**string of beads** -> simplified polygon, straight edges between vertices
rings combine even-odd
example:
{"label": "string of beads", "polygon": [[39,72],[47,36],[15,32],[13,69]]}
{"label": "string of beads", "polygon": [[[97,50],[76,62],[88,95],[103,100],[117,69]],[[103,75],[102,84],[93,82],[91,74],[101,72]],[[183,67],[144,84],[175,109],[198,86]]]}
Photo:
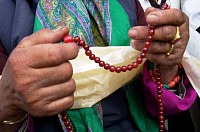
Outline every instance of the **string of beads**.
{"label": "string of beads", "polygon": [[[177,83],[180,81],[180,76],[182,67],[181,63],[178,67],[178,71],[176,76],[168,83],[163,84],[162,82],[161,87],[162,87],[168,90],[173,89],[173,88],[176,84]],[[154,74],[154,64],[151,62],[149,62],[149,73],[153,82],[156,83],[156,78]]]}
{"label": "string of beads", "polygon": [[[140,54],[140,56],[133,62],[132,63],[125,66],[117,66],[111,65],[107,63],[100,59],[100,57],[95,56],[90,49],[90,46],[87,45],[84,40],[81,40],[80,37],[77,36],[73,37],[69,35],[65,36],[63,39],[63,40],[65,43],[74,42],[79,46],[83,47],[83,48],[85,51],[85,55],[89,57],[89,59],[94,61],[94,62],[99,64],[99,66],[105,68],[103,69],[108,70],[111,72],[115,72],[117,73],[130,71],[138,67],[138,65],[142,63],[144,58],[146,58],[146,54],[150,45],[153,40],[153,36],[155,32],[155,26],[149,25],[149,32],[145,43],[142,51]],[[156,75],[155,82],[157,85],[157,95],[159,110],[159,118],[158,116],[159,122],[159,132],[164,132],[164,109],[162,101],[162,94],[161,87],[162,89],[161,82],[161,77],[160,79],[161,74],[160,70],[160,66],[156,64],[155,66],[156,68]],[[67,131],[70,132],[74,132],[72,127],[71,124],[70,120],[67,115],[66,112],[61,112],[62,120],[63,121]],[[169,9],[171,8],[166,4],[163,4],[160,9],[162,10]]]}

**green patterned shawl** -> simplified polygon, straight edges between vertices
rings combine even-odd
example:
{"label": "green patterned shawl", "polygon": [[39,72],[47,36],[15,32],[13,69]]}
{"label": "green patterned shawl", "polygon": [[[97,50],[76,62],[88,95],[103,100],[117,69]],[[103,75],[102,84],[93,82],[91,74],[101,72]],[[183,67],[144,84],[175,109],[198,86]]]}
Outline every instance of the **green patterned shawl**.
{"label": "green patterned shawl", "polygon": [[[73,36],[78,35],[83,39],[91,46],[128,46],[130,41],[127,34],[129,29],[131,28],[128,16],[123,8],[117,0],[40,0],[38,5],[35,19],[34,32],[35,32],[43,28],[49,28],[53,29],[57,28],[61,26],[68,26],[70,30],[70,34]],[[84,132],[88,131],[95,132],[104,132],[102,123],[103,123],[101,103],[100,102],[92,107],[72,110],[68,110],[66,113],[69,117],[73,126],[73,129],[78,132]],[[143,107],[143,103],[140,94],[139,95],[140,90],[137,83],[131,83],[128,87],[128,91],[127,98],[129,105],[130,111],[133,119],[137,125],[141,132],[154,132],[158,131],[158,127],[157,122],[151,119]],[[62,120],[60,124],[63,124]]]}

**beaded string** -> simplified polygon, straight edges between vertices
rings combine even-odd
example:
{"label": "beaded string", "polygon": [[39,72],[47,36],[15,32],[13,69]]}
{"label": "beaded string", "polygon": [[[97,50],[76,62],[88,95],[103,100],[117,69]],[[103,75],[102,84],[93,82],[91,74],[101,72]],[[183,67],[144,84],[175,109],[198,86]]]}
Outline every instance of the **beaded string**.
{"label": "beaded string", "polygon": [[[168,90],[173,89],[173,88],[176,84],[177,83],[180,81],[180,75],[182,67],[181,63],[179,66],[178,64],[178,71],[176,76],[168,83],[164,83],[164,85],[162,82],[161,87],[162,87]],[[149,62],[149,73],[151,78],[154,83],[156,83],[156,78],[154,74],[154,64],[151,62]]]}
{"label": "beaded string", "polygon": [[[111,72],[115,72],[117,73],[129,71],[133,70],[133,69],[138,67],[138,65],[142,63],[144,58],[146,58],[146,54],[151,43],[153,41],[152,36],[154,35],[155,31],[155,26],[149,25],[149,32],[145,42],[144,45],[142,52],[141,52],[139,57],[133,62],[132,63],[125,66],[116,66],[106,63],[98,57],[95,56],[90,49],[90,46],[87,45],[84,40],[81,40],[80,37],[77,36],[73,37],[69,35],[66,35],[63,39],[64,43],[75,42],[78,46],[82,46],[85,51],[85,55],[89,57],[89,59],[94,61],[94,62],[99,64],[99,66],[105,68],[103,69],[108,70]],[[155,81],[157,85],[157,94],[159,110],[159,132],[164,132],[164,109],[162,101],[161,80],[160,75],[161,77],[160,66],[156,64],[155,66],[156,68],[156,76]],[[70,132],[74,132],[72,127],[71,124],[70,120],[67,115],[66,112],[61,112],[62,120],[63,121],[67,131]],[[166,4],[163,4],[160,9],[162,10],[169,9],[171,8]]]}

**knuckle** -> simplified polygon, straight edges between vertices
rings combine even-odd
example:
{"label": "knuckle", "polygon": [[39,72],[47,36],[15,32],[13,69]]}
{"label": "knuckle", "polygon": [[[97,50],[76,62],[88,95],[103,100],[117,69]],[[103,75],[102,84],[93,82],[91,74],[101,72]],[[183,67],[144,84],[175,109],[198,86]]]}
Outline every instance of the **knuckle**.
{"label": "knuckle", "polygon": [[66,109],[69,109],[73,106],[74,102],[74,96],[72,95],[73,96],[68,97],[68,101],[66,103]]}
{"label": "knuckle", "polygon": [[71,78],[73,74],[73,70],[72,66],[70,62],[67,62],[63,64],[64,69],[63,73],[66,78],[66,80],[70,80],[68,79]]}
{"label": "knuckle", "polygon": [[59,46],[50,46],[47,51],[49,51],[47,53],[47,57],[51,59],[49,59],[50,61],[50,63],[57,64],[58,61],[59,63],[60,59],[61,61],[63,57],[62,52],[62,48]]}
{"label": "knuckle", "polygon": [[181,11],[177,9],[174,10],[177,10],[174,15],[175,15],[176,18],[178,18],[177,21],[179,23],[183,23],[186,15]]}
{"label": "knuckle", "polygon": [[46,41],[44,42],[51,42],[51,38],[52,38],[50,34],[51,32],[52,31],[48,28],[45,28],[35,33],[34,34],[36,38],[42,38],[42,39]]}
{"label": "knuckle", "polygon": [[[73,59],[77,57],[78,56],[79,46],[78,48],[77,44],[74,43],[70,45],[70,54],[72,54],[72,58],[70,59]],[[69,51],[68,50],[68,52],[69,52]]]}
{"label": "knuckle", "polygon": [[32,37],[28,36],[26,37],[25,37],[21,40],[19,44],[23,44],[28,42],[32,39],[30,38]]}
{"label": "knuckle", "polygon": [[162,28],[162,32],[164,39],[170,40],[168,39],[173,39],[173,37],[174,33],[172,28],[174,27],[171,26],[165,26]]}
{"label": "knuckle", "polygon": [[74,79],[71,78],[68,82],[68,87],[67,92],[68,90],[68,94],[70,94],[70,95],[74,93],[76,89],[76,85]]}

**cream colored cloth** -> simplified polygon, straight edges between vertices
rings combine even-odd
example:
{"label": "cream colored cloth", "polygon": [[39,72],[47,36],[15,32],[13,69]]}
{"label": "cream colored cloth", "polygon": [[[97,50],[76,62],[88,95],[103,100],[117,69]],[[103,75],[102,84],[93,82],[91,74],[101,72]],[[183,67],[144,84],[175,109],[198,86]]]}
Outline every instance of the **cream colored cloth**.
{"label": "cream colored cloth", "polygon": [[[78,57],[74,60],[70,62],[72,63],[74,69],[74,73],[73,77],[75,80],[77,85],[77,89],[75,93],[75,102],[73,108],[76,108],[89,107],[106,97],[115,91],[119,88],[127,83],[135,77],[141,72],[142,68],[142,64],[136,69],[127,72],[121,73],[112,73],[102,68],[97,64],[93,61],[89,60],[87,56],[85,54],[83,49],[80,49]],[[139,52],[135,50],[131,47],[129,46],[125,46],[121,47],[117,46],[118,47],[93,47],[91,48],[94,54],[99,57],[106,62],[110,64],[117,65],[121,65],[119,66],[130,64],[138,57],[140,52]]]}
{"label": "cream colored cloth", "polygon": [[[111,94],[122,86],[126,84],[135,77],[142,71],[142,64],[136,69],[123,73],[112,73],[99,67],[94,61],[89,60],[87,56],[84,54],[84,50],[80,49],[79,55],[75,60],[71,61],[72,65],[74,69],[74,73],[73,77],[75,80],[77,85],[77,89],[75,93],[75,102],[72,108],[80,108],[89,107],[93,105],[101,100]],[[110,64],[116,65],[120,65],[120,66],[129,64],[135,61],[135,60],[139,55],[141,53],[128,46],[121,47],[92,47],[91,49],[95,55],[101,57],[101,59]],[[186,51],[183,58],[182,63],[188,77],[198,94],[200,95],[200,86],[199,88],[200,80],[200,61],[192,56]]]}

